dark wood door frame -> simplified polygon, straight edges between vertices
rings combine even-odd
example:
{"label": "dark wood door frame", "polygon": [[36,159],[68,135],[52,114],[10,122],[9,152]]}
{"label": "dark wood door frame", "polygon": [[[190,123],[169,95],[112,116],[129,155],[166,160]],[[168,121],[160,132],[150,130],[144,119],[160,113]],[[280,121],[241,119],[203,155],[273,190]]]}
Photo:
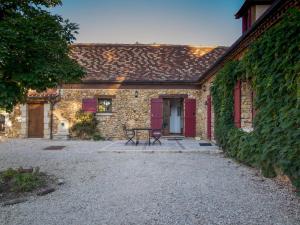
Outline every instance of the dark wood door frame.
{"label": "dark wood door frame", "polygon": [[170,116],[170,99],[163,99],[163,134],[164,136],[168,136],[170,132],[169,133],[170,126],[169,121],[168,123]]}

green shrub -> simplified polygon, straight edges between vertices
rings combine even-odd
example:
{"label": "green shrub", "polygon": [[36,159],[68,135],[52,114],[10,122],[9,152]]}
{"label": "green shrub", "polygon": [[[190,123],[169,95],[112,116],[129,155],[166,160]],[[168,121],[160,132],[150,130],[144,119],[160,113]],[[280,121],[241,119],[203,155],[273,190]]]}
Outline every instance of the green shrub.
{"label": "green shrub", "polygon": [[29,173],[20,172],[16,170],[10,168],[0,173],[0,182],[1,186],[0,188],[0,192],[27,192],[32,191],[44,185],[45,181],[41,173]]}
{"label": "green shrub", "polygon": [[44,184],[44,182],[37,174],[29,173],[18,173],[14,178],[14,184],[12,190],[16,192],[26,192],[31,191],[39,187]]}
{"label": "green shrub", "polygon": [[0,180],[7,181],[5,180],[10,180],[18,174],[18,171],[11,168],[8,169],[2,172],[0,176]]}
{"label": "green shrub", "polygon": [[94,142],[95,141],[100,141],[105,139],[99,134],[94,134],[93,137]]}
{"label": "green shrub", "polygon": [[[215,133],[217,141],[227,154],[246,164],[258,167],[262,170],[263,176],[272,177],[276,175],[275,168],[281,169],[285,174],[289,176],[296,187],[300,189],[300,71],[300,11],[292,8],[282,20],[267,31],[257,40],[251,45],[242,60],[229,62],[218,73],[211,89],[215,113]],[[243,132],[243,131],[234,127],[233,116],[233,91],[234,85],[237,80],[248,80],[252,82],[252,87],[255,92],[254,104],[257,112],[254,121],[254,131],[250,133]]]}
{"label": "green shrub", "polygon": [[100,140],[101,136],[99,131],[97,127],[98,123],[97,119],[96,119],[94,114],[82,111],[78,111],[75,116],[76,121],[74,125],[70,129],[72,137],[77,138],[84,140],[88,140],[95,139]]}

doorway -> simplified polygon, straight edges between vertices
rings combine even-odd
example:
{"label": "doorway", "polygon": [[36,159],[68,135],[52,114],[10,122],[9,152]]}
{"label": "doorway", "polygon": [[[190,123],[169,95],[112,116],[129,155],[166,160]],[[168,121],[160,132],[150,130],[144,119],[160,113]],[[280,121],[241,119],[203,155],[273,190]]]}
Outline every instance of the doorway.
{"label": "doorway", "polygon": [[166,135],[182,135],[183,133],[183,99],[163,99],[163,134]]}
{"label": "doorway", "polygon": [[42,103],[35,103],[31,104],[28,104],[28,137],[31,138],[43,138],[44,136],[44,104]]}
{"label": "doorway", "polygon": [[[151,108],[150,113],[151,129],[161,129],[162,127],[162,132],[164,136],[173,135],[177,136],[194,137],[196,136],[196,99],[184,97],[176,97],[176,98],[171,95],[167,95],[166,97],[154,98],[150,100]],[[180,129],[177,128],[180,120]],[[180,133],[170,133],[173,132],[177,132],[180,130]],[[171,111],[173,112],[171,116]]]}

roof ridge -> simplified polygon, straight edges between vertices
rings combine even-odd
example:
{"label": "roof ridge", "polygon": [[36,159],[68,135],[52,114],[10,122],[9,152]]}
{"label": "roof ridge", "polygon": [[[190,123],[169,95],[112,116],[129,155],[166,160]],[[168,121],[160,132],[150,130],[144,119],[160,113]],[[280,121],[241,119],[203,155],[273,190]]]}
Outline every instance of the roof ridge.
{"label": "roof ridge", "polygon": [[200,45],[182,44],[160,44],[156,43],[148,44],[140,43],[136,44],[136,43],[131,44],[125,43],[72,43],[71,46],[117,46],[128,46],[133,47],[131,46],[140,47],[149,47],[147,46],[156,47],[189,47],[206,48],[210,48],[225,47],[225,48],[228,46],[210,45]]}

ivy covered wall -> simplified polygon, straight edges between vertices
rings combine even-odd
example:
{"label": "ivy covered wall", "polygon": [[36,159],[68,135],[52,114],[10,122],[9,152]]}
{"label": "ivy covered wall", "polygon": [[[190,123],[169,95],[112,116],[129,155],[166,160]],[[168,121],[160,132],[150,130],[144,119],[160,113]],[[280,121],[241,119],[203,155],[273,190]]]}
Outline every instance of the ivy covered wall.
{"label": "ivy covered wall", "polygon": [[[213,100],[215,116],[215,134],[218,143],[228,155],[247,164],[261,168],[263,175],[270,177],[275,177],[277,168],[290,177],[295,186],[300,190],[300,12],[296,9],[292,9],[286,14],[282,20],[267,31],[249,47],[244,57],[240,60],[227,63],[217,74],[211,89]],[[234,107],[233,96],[233,92],[234,86],[237,80],[247,80],[251,82],[252,88],[255,94],[254,101],[254,106],[256,110],[256,114],[254,120],[254,131],[249,133],[243,131],[234,127],[233,114]]]}

